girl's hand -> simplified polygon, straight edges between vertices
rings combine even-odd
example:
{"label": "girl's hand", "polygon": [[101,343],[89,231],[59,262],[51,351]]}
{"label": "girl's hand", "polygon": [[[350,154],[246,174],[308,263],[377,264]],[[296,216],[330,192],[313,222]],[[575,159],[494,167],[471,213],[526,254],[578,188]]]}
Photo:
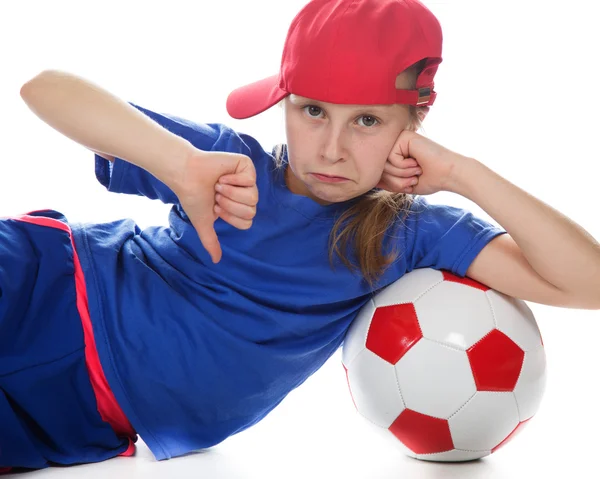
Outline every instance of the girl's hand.
{"label": "girl's hand", "polygon": [[201,242],[211,257],[214,264],[221,260],[222,251],[214,227],[214,223],[218,217],[239,229],[248,229],[252,224],[258,200],[258,190],[256,184],[256,171],[252,160],[246,155],[224,152],[217,152],[196,150],[188,159],[177,185],[173,189],[200,238]]}
{"label": "girl's hand", "polygon": [[457,166],[465,157],[446,148],[423,136],[409,130],[403,130],[399,136],[387,159],[381,179],[377,187],[396,193],[405,193],[421,195],[427,195],[442,191],[451,191],[453,176],[456,172]]}

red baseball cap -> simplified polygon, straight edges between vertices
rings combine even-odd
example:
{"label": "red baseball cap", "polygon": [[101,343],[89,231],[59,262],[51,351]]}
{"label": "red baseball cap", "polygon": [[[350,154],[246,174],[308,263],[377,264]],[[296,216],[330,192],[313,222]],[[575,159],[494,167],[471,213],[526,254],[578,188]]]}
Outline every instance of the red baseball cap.
{"label": "red baseball cap", "polygon": [[[296,16],[290,25],[284,47],[279,74],[261,80],[236,89],[229,94],[226,106],[231,118],[242,119],[256,115],[268,109],[291,93],[319,101],[341,104],[405,104],[419,106],[432,106],[437,95],[434,91],[434,76],[442,59],[442,33],[440,23],[430,10],[417,0],[311,0]],[[425,59],[427,63],[418,77],[415,90],[400,90],[395,87],[396,76],[412,65]]]}

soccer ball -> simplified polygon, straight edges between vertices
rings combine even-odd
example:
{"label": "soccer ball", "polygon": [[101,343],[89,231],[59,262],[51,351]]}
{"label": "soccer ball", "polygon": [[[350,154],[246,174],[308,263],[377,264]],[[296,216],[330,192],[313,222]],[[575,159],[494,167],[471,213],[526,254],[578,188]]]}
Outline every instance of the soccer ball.
{"label": "soccer ball", "polygon": [[414,270],[380,291],[361,310],[347,332],[342,349],[342,361],[351,395],[358,413],[395,441],[404,453],[414,458],[431,461],[469,461],[489,455],[508,442],[537,413],[547,381],[545,352],[539,329],[530,308],[523,301],[504,295],[468,278],[461,278],[446,271],[426,268]]}

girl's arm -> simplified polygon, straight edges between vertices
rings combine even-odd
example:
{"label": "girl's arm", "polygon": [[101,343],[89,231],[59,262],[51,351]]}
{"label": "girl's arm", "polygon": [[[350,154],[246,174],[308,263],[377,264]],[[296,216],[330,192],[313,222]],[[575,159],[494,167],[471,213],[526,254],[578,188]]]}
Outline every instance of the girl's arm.
{"label": "girl's arm", "polygon": [[545,304],[582,309],[600,309],[600,245],[587,231],[564,215],[511,183],[475,159],[462,157],[455,165],[447,189],[474,201],[509,233],[493,239],[478,255],[467,271],[468,276],[508,295]]}
{"label": "girl's arm", "polygon": [[[44,71],[21,87],[21,96],[34,113],[56,130],[91,150],[110,157],[119,157],[146,170],[165,184],[175,193],[197,232],[202,243],[215,263],[221,259],[221,248],[213,225],[218,216],[240,230],[249,228],[255,215],[258,198],[255,169],[251,159],[246,155],[227,152],[204,151],[197,148],[189,141],[167,130],[135,108],[96,85],[77,76],[62,71]],[[217,181],[222,189],[217,195]]]}
{"label": "girl's arm", "polygon": [[98,86],[78,76],[65,72],[47,69],[23,85],[21,89],[21,96],[30,109],[42,120],[67,137],[107,158],[119,157],[148,171],[166,184],[173,188],[182,181],[181,174],[184,170],[184,165],[190,155],[199,153],[188,141],[168,131],[127,103]]}

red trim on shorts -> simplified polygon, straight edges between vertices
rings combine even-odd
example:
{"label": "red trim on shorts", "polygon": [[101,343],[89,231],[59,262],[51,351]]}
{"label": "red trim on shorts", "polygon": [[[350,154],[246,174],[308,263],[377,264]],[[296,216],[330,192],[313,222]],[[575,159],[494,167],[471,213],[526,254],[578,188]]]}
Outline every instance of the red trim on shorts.
{"label": "red trim on shorts", "polygon": [[[84,335],[86,364],[90,377],[92,387],[96,398],[98,411],[102,419],[110,425],[119,437],[126,436],[129,440],[129,447],[118,456],[132,456],[135,451],[134,441],[138,436],[118,404],[114,395],[108,384],[100,362],[95,342],[89,310],[87,293],[84,276],[75,246],[71,229],[67,224],[53,218],[37,216],[21,215],[11,219],[62,230],[69,234],[73,251],[75,285],[76,289],[76,304],[82,323]],[[7,472],[0,469],[0,473]]]}

